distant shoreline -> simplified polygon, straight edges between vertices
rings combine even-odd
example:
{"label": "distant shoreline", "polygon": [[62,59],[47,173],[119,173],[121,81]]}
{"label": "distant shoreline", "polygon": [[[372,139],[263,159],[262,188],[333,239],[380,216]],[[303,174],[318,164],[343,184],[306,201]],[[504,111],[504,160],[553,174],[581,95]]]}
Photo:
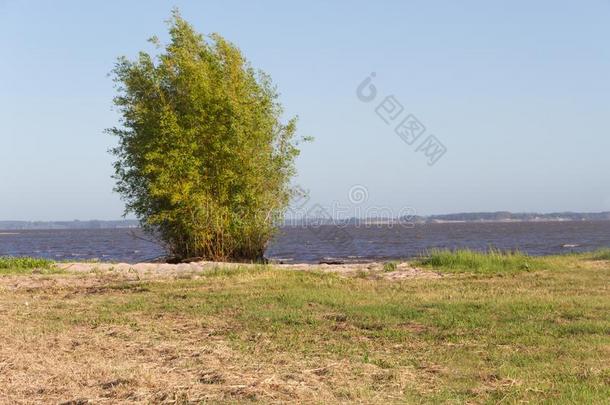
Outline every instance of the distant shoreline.
{"label": "distant shoreline", "polygon": [[[500,212],[502,213],[471,213],[425,216],[418,216],[410,218],[356,218],[342,219],[320,218],[302,218],[287,220],[279,227],[291,228],[327,225],[352,226],[412,225],[435,224],[494,223],[521,223],[580,222],[593,222],[610,221],[610,212],[590,213],[516,214]],[[2,231],[47,230],[71,230],[140,229],[139,222],[135,220],[128,220],[106,221],[94,220],[90,221],[0,221],[0,235],[8,233]]]}

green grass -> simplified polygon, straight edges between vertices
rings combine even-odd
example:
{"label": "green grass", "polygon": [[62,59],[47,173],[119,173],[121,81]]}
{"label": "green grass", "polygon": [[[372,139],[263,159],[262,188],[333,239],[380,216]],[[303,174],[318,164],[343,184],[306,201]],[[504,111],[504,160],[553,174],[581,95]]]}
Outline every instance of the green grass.
{"label": "green grass", "polygon": [[50,260],[38,258],[26,257],[16,257],[0,256],[0,274],[26,274],[34,272],[49,273],[57,273],[60,271],[53,267],[54,262]]}
{"label": "green grass", "polygon": [[537,270],[545,267],[546,264],[544,259],[531,257],[519,252],[503,252],[496,250],[491,250],[485,253],[465,249],[467,250],[432,250],[427,255],[416,260],[419,265],[432,267],[438,270],[448,272],[498,273],[508,273]]}
{"label": "green grass", "polygon": [[595,252],[593,253],[592,258],[594,260],[610,260],[610,248],[606,248],[608,249],[603,249]]}
{"label": "green grass", "polygon": [[[50,339],[56,335],[83,345],[94,342],[80,354],[83,364],[96,364],[96,354],[106,360],[107,352],[97,353],[96,342],[116,339],[119,348],[134,348],[124,359],[130,367],[143,350],[178,348],[184,355],[171,357],[171,373],[181,374],[180,386],[209,393],[211,386],[198,383],[199,370],[221,377],[213,387],[223,393],[216,402],[243,402],[252,400],[235,389],[245,380],[258,382],[250,388],[261,402],[323,402],[349,402],[374,403],[606,403],[610,395],[610,263],[591,261],[591,254],[532,258],[519,254],[459,252],[433,252],[425,266],[454,274],[442,278],[390,280],[343,276],[319,272],[288,271],[270,266],[205,271],[202,278],[165,281],[111,281],[105,288],[85,289],[76,279],[74,286],[63,285],[56,293],[45,289],[45,300],[32,300],[40,292],[6,291],[0,295],[0,305],[6,308],[3,319],[31,332],[27,335]],[[130,388],[134,393],[164,386],[152,376],[143,378],[135,372]],[[228,346],[231,367],[213,366],[219,341]],[[88,368],[63,364],[66,379],[93,378],[90,374],[72,375]],[[147,369],[168,360],[161,351],[143,361]],[[6,328],[0,332],[0,341],[11,342],[5,335],[15,328]],[[109,379],[115,369],[107,369],[98,377]],[[288,390],[295,386],[308,388],[295,393]],[[188,380],[188,370],[193,370],[195,381]],[[15,339],[15,353],[21,339]]]}

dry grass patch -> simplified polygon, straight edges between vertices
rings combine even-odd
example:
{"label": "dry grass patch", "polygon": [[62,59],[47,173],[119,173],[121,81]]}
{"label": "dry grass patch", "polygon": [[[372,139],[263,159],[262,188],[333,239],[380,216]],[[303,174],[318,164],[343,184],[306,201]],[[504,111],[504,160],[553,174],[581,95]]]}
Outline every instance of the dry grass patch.
{"label": "dry grass patch", "polygon": [[339,272],[277,269],[269,266],[193,269],[164,274],[154,270],[80,270],[59,275],[0,276],[0,396],[8,401],[30,403],[76,401],[96,403],[295,402],[510,402],[601,402],[610,395],[610,372],[606,359],[610,358],[610,264],[582,256],[546,258],[550,269],[502,274],[469,271],[445,277],[389,277],[394,273],[419,271],[403,263],[384,273],[382,265]]}

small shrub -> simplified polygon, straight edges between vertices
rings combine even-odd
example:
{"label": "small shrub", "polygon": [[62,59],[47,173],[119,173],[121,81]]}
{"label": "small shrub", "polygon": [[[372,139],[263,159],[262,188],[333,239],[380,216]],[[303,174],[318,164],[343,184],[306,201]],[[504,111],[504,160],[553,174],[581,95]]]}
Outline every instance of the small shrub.
{"label": "small shrub", "polygon": [[386,272],[392,272],[397,270],[397,262],[393,261],[388,261],[390,262],[385,262],[383,265],[383,271]]}
{"label": "small shrub", "polygon": [[21,269],[36,269],[34,268],[45,269],[49,268],[54,262],[47,259],[27,257],[0,257],[0,269],[18,268]]}
{"label": "small shrub", "polygon": [[14,257],[0,256],[0,273],[8,274],[13,273],[25,273],[30,272],[33,270],[40,270],[44,272],[48,272],[53,269],[54,262],[47,259],[27,257]]}

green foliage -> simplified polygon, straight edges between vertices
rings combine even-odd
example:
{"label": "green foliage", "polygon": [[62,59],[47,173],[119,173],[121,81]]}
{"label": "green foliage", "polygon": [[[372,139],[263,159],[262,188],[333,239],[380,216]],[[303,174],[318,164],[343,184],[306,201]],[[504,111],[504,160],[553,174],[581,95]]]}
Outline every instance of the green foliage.
{"label": "green foliage", "polygon": [[50,267],[54,262],[50,260],[38,258],[26,257],[12,257],[2,256],[0,259],[0,269],[18,268],[21,269],[33,269],[37,268],[44,269],[50,268]]}
{"label": "green foliage", "polygon": [[500,273],[505,272],[514,272],[535,270],[544,267],[542,259],[533,258],[519,252],[503,252],[492,249],[485,253],[464,249],[466,250],[433,250],[426,256],[417,260],[418,264],[450,272]]}
{"label": "green foliage", "polygon": [[603,249],[593,253],[593,260],[610,260],[610,249]]}
{"label": "green foliage", "polygon": [[392,272],[397,270],[397,264],[399,264],[395,261],[388,261],[383,264],[383,271],[386,272]]}
{"label": "green foliage", "polygon": [[0,274],[27,273],[33,270],[52,270],[53,261],[39,258],[23,257],[14,257],[0,256]]}
{"label": "green foliage", "polygon": [[[119,143],[112,151],[116,157],[115,168],[116,189],[126,202],[126,211],[136,215],[145,229],[159,235],[171,253],[179,258],[201,257],[212,260],[241,259],[260,259],[292,195],[288,182],[295,173],[294,160],[298,153],[298,143],[294,138],[296,119],[291,119],[285,124],[281,123],[282,108],[278,101],[278,94],[268,75],[252,68],[238,48],[217,34],[199,35],[175,10],[169,25],[170,42],[159,55],[152,56],[142,51],[134,62],[120,57],[113,71],[119,94],[114,101],[122,117],[120,126],[107,130],[118,137]],[[161,48],[157,38],[150,41]]]}

